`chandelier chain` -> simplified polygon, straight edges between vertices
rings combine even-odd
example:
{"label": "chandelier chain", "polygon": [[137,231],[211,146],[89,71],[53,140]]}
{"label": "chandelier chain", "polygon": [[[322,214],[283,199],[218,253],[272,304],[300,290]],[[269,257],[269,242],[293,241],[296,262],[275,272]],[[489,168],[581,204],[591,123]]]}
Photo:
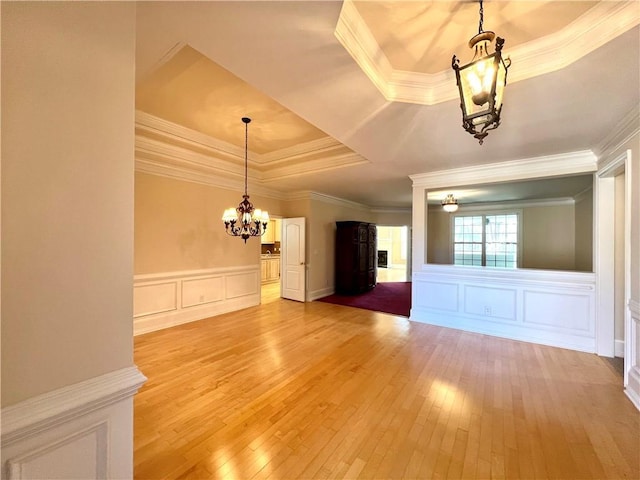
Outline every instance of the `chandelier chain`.
{"label": "chandelier chain", "polygon": [[483,31],[483,0],[479,0],[480,7],[479,10],[479,14],[480,16],[479,21],[479,25],[478,34],[482,33]]}
{"label": "chandelier chain", "polygon": [[248,122],[245,121],[245,195],[249,194],[248,193]]}

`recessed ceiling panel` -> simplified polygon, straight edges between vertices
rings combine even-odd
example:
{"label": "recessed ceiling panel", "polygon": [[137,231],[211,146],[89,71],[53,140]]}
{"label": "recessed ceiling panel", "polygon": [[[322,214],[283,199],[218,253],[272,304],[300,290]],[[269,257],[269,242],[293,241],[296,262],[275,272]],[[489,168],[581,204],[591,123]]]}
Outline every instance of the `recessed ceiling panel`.
{"label": "recessed ceiling panel", "polygon": [[195,50],[189,46],[184,46],[170,59],[140,83],[136,89],[136,109],[238,146],[244,146],[244,125],[241,120],[245,115],[253,119],[249,127],[249,148],[252,152],[263,154],[302,144],[327,137],[323,132]]}

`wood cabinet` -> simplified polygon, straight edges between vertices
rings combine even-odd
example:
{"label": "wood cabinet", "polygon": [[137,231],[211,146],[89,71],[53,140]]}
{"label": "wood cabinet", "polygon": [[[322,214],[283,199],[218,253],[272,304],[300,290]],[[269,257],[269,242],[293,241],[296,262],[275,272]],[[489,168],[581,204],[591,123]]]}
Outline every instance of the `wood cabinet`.
{"label": "wood cabinet", "polygon": [[272,244],[275,242],[276,228],[275,226],[276,224],[275,220],[270,219],[265,232],[261,237],[261,243],[264,244]]}
{"label": "wood cabinet", "polygon": [[377,260],[376,243],[376,225],[371,223],[352,221],[342,221],[337,223],[335,253],[336,293],[343,294],[357,294],[373,289],[376,284],[376,264]]}
{"label": "wood cabinet", "polygon": [[261,283],[267,283],[279,281],[280,277],[280,257],[278,256],[276,257],[263,257],[261,260]]}

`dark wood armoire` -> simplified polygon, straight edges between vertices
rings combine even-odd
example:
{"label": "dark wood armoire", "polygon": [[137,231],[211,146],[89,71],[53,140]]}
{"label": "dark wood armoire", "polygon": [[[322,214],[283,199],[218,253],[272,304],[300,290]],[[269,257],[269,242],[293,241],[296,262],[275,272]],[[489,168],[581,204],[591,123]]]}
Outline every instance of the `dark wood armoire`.
{"label": "dark wood armoire", "polygon": [[376,283],[377,242],[376,224],[354,221],[341,221],[336,223],[337,227],[336,236],[336,263],[335,267],[336,279],[336,294],[356,294],[368,291],[375,287]]}

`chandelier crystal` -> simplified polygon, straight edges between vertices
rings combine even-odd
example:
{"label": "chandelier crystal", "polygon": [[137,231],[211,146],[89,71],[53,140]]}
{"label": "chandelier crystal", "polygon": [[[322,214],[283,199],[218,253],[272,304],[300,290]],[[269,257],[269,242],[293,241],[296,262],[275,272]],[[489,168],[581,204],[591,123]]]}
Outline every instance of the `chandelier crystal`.
{"label": "chandelier crystal", "polygon": [[268,212],[260,209],[255,209],[253,205],[249,200],[248,189],[248,125],[252,120],[247,117],[243,117],[241,122],[245,123],[245,189],[243,199],[240,203],[237,208],[228,208],[223,212],[222,220],[225,226],[225,230],[228,235],[241,237],[246,244],[247,239],[253,236],[260,236],[265,233],[269,220]]}
{"label": "chandelier crystal", "polygon": [[[452,67],[455,72],[461,101],[460,105],[463,116],[463,128],[477,139],[481,145],[490,130],[496,129],[500,123],[500,117],[503,101],[504,88],[507,80],[507,71],[511,64],[511,59],[502,59],[502,50],[504,43],[504,39],[495,36],[494,32],[483,30],[483,1],[479,0],[480,6],[480,14],[478,34],[471,38],[468,43],[469,47],[475,50],[474,57],[470,63],[461,67],[458,58],[454,55],[452,59]],[[489,53],[489,45],[496,39],[495,53]]]}

